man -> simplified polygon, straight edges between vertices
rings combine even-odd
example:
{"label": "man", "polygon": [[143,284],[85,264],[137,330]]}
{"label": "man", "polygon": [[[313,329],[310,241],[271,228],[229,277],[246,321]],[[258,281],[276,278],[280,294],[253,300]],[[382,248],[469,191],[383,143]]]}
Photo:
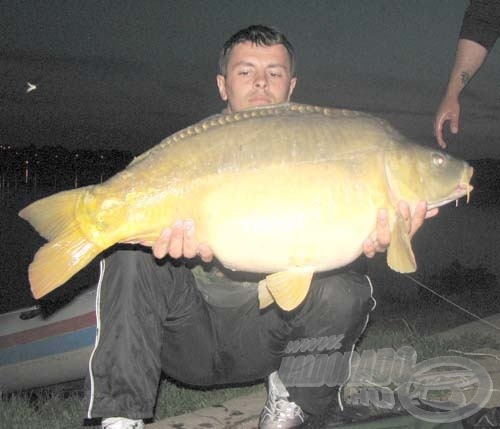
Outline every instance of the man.
{"label": "man", "polygon": [[446,143],[443,138],[443,127],[446,122],[450,121],[450,129],[453,134],[457,134],[459,129],[460,108],[459,95],[479,69],[486,59],[487,55],[500,35],[500,0],[472,0],[465,13],[459,37],[455,61],[449,80],[446,92],[441,102],[435,117],[434,130],[438,143],[442,148],[446,148]]}
{"label": "man", "polygon": [[[369,311],[373,308],[372,288],[368,278],[356,273],[325,273],[315,276],[305,301],[295,310],[286,313],[274,305],[262,311],[258,307],[256,279],[238,278],[238,273],[227,272],[216,264],[190,267],[190,259],[199,254],[202,261],[209,263],[214,256],[209,246],[196,242],[195,225],[190,220],[179,220],[171,228],[167,228],[155,243],[142,243],[153,247],[153,255],[142,249],[117,249],[102,261],[96,308],[98,333],[89,366],[88,418],[103,417],[103,429],[142,428],[142,419],[152,416],[161,370],[187,384],[210,385],[246,382],[269,376],[269,395],[260,420],[260,428],[318,427],[318,420],[337,407],[338,386],[301,387],[285,388],[277,373],[288,342],[306,338],[342,336],[340,347],[329,352],[350,352],[367,323]],[[219,61],[220,67],[217,83],[222,100],[227,102],[227,112],[234,112],[255,106],[289,101],[295,87],[293,48],[284,35],[268,27],[252,26],[235,34],[225,44]],[[364,246],[365,254],[370,257],[388,246],[390,239],[386,213],[382,211],[377,224],[378,235],[375,241],[368,240]],[[410,236],[420,227],[426,214],[426,204],[421,202],[412,220],[407,205],[400,204]]]}

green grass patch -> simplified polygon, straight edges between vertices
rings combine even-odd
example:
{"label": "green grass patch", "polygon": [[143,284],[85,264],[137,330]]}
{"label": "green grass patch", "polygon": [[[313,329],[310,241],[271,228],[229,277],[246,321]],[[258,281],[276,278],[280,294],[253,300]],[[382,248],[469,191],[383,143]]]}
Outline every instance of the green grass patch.
{"label": "green grass patch", "polygon": [[410,346],[414,348],[417,353],[417,362],[435,357],[444,356],[456,356],[457,354],[449,350],[459,350],[463,352],[472,352],[481,348],[491,348],[500,350],[500,338],[490,335],[466,334],[450,339],[443,339],[435,337],[429,337],[421,336],[416,333],[406,323],[402,323],[393,329],[375,324],[368,326],[362,337],[356,346],[356,350],[360,353],[364,350],[378,350],[384,348],[392,348],[395,350],[403,346]]}
{"label": "green grass patch", "polygon": [[47,391],[42,395],[38,396],[36,399],[26,394],[12,395],[0,401],[0,427],[12,429],[66,429],[82,427],[82,399],[76,394],[65,397],[61,396],[57,393]]}
{"label": "green grass patch", "polygon": [[[31,393],[25,393],[9,395],[5,395],[0,402],[0,428],[19,429],[67,429],[83,427],[84,403],[81,392],[62,392],[51,390],[38,390]],[[250,386],[213,389],[198,389],[179,386],[166,380],[161,383],[156,408],[155,419],[159,420],[167,417],[187,413],[202,408],[213,406],[218,406],[231,399],[266,389],[263,383]],[[99,426],[85,426],[89,429],[101,427]]]}
{"label": "green grass patch", "polygon": [[201,408],[214,406],[218,406],[231,399],[264,390],[266,389],[264,383],[243,387],[235,387],[220,389],[197,389],[180,386],[170,382],[164,381],[161,386],[157,402],[156,411],[156,418],[161,419],[172,416],[183,414]]}

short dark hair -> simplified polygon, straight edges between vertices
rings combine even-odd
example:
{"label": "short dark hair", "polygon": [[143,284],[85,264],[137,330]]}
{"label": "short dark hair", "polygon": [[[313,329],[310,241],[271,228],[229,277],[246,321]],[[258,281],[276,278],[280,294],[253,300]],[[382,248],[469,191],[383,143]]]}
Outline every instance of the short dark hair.
{"label": "short dark hair", "polygon": [[227,66],[229,57],[232,50],[238,43],[250,42],[256,45],[265,46],[271,46],[281,44],[286,48],[290,58],[291,68],[291,75],[294,76],[295,62],[295,58],[294,49],[292,45],[283,33],[274,28],[262,25],[252,25],[239,31],[230,37],[224,44],[219,57],[219,73],[225,76],[227,71]]}

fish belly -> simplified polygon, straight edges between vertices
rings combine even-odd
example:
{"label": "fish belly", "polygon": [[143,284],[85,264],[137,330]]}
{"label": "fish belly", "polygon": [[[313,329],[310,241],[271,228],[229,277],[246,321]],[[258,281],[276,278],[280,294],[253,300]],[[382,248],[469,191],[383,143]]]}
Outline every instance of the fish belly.
{"label": "fish belly", "polygon": [[207,187],[194,197],[198,202],[196,211],[197,235],[211,246],[219,260],[227,267],[234,270],[266,273],[290,270],[299,267],[308,267],[315,271],[322,271],[342,266],[354,260],[361,254],[363,242],[375,228],[376,212],[381,203],[381,196],[372,190],[373,183],[366,177],[353,177],[352,171],[323,163],[288,166],[275,166],[248,171],[228,172],[204,181]]}

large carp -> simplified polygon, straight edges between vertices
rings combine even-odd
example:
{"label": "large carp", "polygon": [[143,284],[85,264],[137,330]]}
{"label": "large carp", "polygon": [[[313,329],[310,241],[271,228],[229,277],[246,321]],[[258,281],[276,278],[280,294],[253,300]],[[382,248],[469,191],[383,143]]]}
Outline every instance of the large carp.
{"label": "large carp", "polygon": [[33,294],[37,299],[65,282],[101,252],[117,242],[154,241],[165,227],[180,219],[192,219],[196,226],[197,239],[208,244],[222,264],[229,269],[270,274],[259,285],[260,306],[265,306],[274,301],[286,311],[295,308],[308,293],[313,272],[343,267],[361,255],[364,240],[374,236],[378,208],[388,208],[391,239],[387,254],[388,266],[399,272],[415,272],[416,264],[408,236],[396,209],[398,201],[405,200],[413,210],[419,200],[427,200],[429,208],[440,206],[469,194],[472,169],[467,163],[439,151],[413,144],[383,120],[360,112],[289,103],[280,105],[261,107],[237,113],[214,116],[174,134],[132,161],[127,168],[102,184],[61,192],[35,202],[19,212],[48,242],[37,253],[28,271]]}

